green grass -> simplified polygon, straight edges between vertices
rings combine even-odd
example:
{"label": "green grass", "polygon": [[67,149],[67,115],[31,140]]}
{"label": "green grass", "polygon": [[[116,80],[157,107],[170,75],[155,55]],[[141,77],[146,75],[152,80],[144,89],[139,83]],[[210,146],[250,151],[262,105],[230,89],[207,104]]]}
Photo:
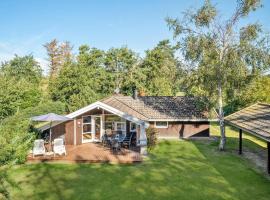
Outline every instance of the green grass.
{"label": "green grass", "polygon": [[162,141],[152,153],[146,161],[141,164],[129,165],[87,164],[35,164],[19,166],[10,170],[10,177],[16,181],[18,187],[11,190],[11,199],[34,199],[46,199],[50,200],[55,199],[111,199],[131,199],[170,199],[193,200],[204,199],[223,200],[227,199],[240,200],[252,199],[261,200],[270,200],[270,181],[261,173],[255,170],[249,162],[235,153],[229,152],[218,152],[217,147],[218,141]]}
{"label": "green grass", "polygon": [[[265,149],[267,146],[266,142],[256,137],[245,132],[243,132],[243,148],[247,147],[248,148],[254,150]],[[239,135],[239,130],[234,128],[230,126],[226,126],[226,130],[225,131],[228,143],[227,144],[228,148],[237,148]],[[220,136],[219,127],[217,124],[218,123],[212,123],[211,126],[210,131],[212,136]]]}

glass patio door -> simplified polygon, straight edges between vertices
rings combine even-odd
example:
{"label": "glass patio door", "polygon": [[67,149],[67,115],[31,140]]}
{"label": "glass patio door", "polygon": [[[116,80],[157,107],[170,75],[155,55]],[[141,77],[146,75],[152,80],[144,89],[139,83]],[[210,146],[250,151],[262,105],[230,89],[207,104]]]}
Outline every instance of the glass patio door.
{"label": "glass patio door", "polygon": [[94,136],[93,134],[94,141],[100,141],[101,133],[101,116],[94,116]]}

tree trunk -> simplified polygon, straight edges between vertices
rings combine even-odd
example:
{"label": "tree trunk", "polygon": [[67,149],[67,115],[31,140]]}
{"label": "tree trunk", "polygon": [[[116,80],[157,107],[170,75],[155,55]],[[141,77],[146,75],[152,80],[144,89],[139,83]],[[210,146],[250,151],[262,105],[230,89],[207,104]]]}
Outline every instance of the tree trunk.
{"label": "tree trunk", "polygon": [[223,105],[222,94],[222,90],[221,81],[219,81],[218,84],[218,99],[219,115],[220,132],[221,137],[220,138],[219,150],[223,151],[224,150],[225,150],[226,139],[225,132],[224,118]]}

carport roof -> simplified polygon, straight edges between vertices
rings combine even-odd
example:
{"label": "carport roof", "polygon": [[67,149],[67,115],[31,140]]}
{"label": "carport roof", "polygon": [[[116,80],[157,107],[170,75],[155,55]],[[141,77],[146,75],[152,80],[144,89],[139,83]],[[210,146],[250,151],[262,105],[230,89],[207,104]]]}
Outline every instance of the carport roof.
{"label": "carport roof", "polygon": [[231,125],[244,130],[245,131],[263,139],[263,140],[270,141],[270,104],[260,103],[258,103],[243,109],[226,117],[225,118],[225,122]]}

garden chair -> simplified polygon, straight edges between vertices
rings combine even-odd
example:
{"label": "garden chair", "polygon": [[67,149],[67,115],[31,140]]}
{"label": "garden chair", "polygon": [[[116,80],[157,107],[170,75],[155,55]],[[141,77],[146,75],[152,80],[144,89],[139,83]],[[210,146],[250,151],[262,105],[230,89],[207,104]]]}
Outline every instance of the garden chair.
{"label": "garden chair", "polygon": [[128,146],[126,147],[130,148],[132,139],[134,134],[135,133],[130,133],[129,135],[125,135],[127,136],[123,139],[122,143],[122,147]]}
{"label": "garden chair", "polygon": [[34,141],[33,151],[32,153],[33,157],[36,155],[43,155],[43,156],[45,155],[45,151],[44,140],[42,139],[38,139]]}
{"label": "garden chair", "polygon": [[54,139],[53,146],[54,157],[56,154],[60,155],[64,155],[62,154],[66,155],[67,154],[66,151],[64,143],[64,140],[61,138],[56,138],[58,139]]}
{"label": "garden chair", "polygon": [[121,150],[121,146],[118,140],[117,139],[113,139],[111,142],[111,145],[113,152],[117,152]]}
{"label": "garden chair", "polygon": [[111,144],[111,143],[107,134],[105,133],[102,137],[102,142],[103,146],[110,146]]}

